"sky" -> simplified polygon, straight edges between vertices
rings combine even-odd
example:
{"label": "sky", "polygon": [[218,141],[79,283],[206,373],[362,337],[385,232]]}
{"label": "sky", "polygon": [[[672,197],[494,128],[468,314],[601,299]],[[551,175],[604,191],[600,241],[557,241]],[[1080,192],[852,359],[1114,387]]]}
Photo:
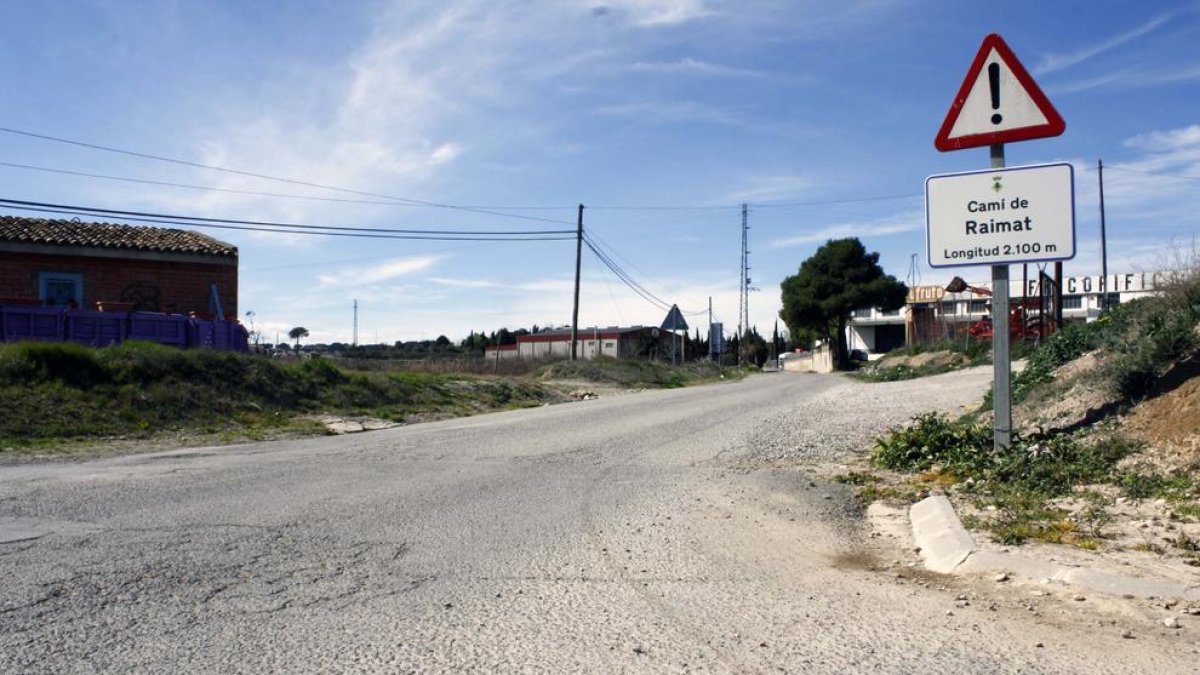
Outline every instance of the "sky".
{"label": "sky", "polygon": [[[46,3],[6,3],[0,55],[0,198],[153,213],[353,228],[514,232],[575,230],[579,203],[589,241],[649,297],[643,297],[584,246],[579,326],[659,325],[674,303],[704,332],[708,306],[731,334],[738,320],[742,203],[749,205],[750,323],[769,335],[780,310],[780,283],[829,238],[858,237],[888,273],[909,284],[943,284],[956,274],[974,282],[990,279],[988,267],[933,269],[925,261],[924,180],[930,175],[987,168],[988,148],[939,153],[932,142],[986,34],[1000,33],[1067,123],[1064,135],[1006,145],[1008,166],[1067,161],[1075,166],[1077,256],[1063,264],[1066,276],[1100,273],[1098,160],[1103,160],[1109,273],[1155,271],[1195,251],[1200,195],[1200,17],[1198,2],[1067,2],[602,0],[106,1],[60,0]],[[310,330],[309,342],[351,342],[356,300],[360,344],[465,337],[472,331],[570,325],[575,264],[575,237],[528,241],[435,241],[194,228],[240,248],[239,313],[270,341],[299,325]],[[46,215],[3,208],[3,214]]]}

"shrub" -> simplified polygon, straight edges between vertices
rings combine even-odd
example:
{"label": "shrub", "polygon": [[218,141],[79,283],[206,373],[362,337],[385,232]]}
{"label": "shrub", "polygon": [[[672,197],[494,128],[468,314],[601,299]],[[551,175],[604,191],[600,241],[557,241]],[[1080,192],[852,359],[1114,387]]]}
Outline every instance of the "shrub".
{"label": "shrub", "polygon": [[1012,397],[1014,402],[1020,402],[1035,388],[1052,380],[1052,373],[1056,369],[1094,349],[1099,345],[1101,333],[1107,328],[1104,323],[1072,323],[1050,336],[1038,347],[1029,353],[1025,369],[1013,378]]}
{"label": "shrub", "polygon": [[[1174,361],[1190,353],[1199,346],[1196,327],[1200,317],[1200,303],[1193,302],[1186,288],[1177,291],[1177,295],[1165,295],[1161,298],[1143,298],[1114,308],[1108,315],[1115,329],[1105,333],[1105,347],[1111,356],[1106,365],[1106,372],[1122,395],[1131,399],[1145,395],[1163,371]],[[1200,286],[1200,276],[1193,285]]]}
{"label": "shrub", "polygon": [[910,426],[889,433],[877,439],[873,459],[877,466],[918,473],[938,469],[961,481],[970,478],[978,491],[1017,488],[1045,496],[1065,495],[1073,486],[1109,478],[1117,462],[1137,449],[1136,445],[1120,436],[1107,436],[1088,443],[1073,435],[1022,438],[1014,436],[1008,450],[997,453],[993,447],[992,430],[983,424],[963,419],[952,420],[941,414],[927,414],[916,417]]}
{"label": "shrub", "polygon": [[959,475],[965,475],[976,472],[976,468],[987,463],[992,443],[991,431],[983,425],[960,420],[954,421],[939,413],[929,413],[914,418],[910,426],[892,432],[877,439],[874,460],[880,467],[911,471],[927,471],[937,464]]}
{"label": "shrub", "polygon": [[21,382],[54,381],[76,388],[86,389],[108,380],[104,369],[96,360],[94,350],[72,343],[21,342],[1,347],[3,356],[0,360],[0,373],[7,381],[15,383]]}

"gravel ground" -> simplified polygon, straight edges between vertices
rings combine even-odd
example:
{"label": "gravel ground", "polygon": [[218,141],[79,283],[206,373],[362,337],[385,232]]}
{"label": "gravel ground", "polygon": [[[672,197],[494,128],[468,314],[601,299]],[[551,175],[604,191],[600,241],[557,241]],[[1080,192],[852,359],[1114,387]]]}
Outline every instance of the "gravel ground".
{"label": "gravel ground", "polygon": [[[919,381],[903,381],[883,383],[866,383],[841,376],[838,384],[810,398],[802,399],[785,414],[766,420],[754,430],[749,442],[737,449],[748,459],[769,462],[841,462],[871,447],[874,438],[890,428],[906,423],[915,415],[932,411],[961,412],[964,407],[978,404],[991,383],[992,371],[990,365],[946,373]],[[821,376],[779,374],[778,377],[817,377]]]}

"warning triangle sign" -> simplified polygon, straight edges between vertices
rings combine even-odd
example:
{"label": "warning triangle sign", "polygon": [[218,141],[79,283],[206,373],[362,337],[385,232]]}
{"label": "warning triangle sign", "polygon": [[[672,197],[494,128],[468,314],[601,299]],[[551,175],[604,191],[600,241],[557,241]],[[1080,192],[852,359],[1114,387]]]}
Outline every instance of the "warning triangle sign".
{"label": "warning triangle sign", "polygon": [[661,329],[673,331],[678,330],[688,330],[688,325],[677,305],[672,305],[671,309],[661,325]]}
{"label": "warning triangle sign", "polygon": [[935,146],[940,152],[1061,135],[1065,129],[1065,122],[1004,41],[998,34],[989,34],[984,40],[935,139]]}

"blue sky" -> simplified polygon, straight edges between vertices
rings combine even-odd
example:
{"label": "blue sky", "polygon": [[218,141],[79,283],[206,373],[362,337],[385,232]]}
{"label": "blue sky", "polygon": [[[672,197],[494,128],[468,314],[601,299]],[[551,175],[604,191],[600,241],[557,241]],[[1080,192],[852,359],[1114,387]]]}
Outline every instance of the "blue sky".
{"label": "blue sky", "polygon": [[[1099,273],[1096,159],[1104,159],[1110,272],[1149,271],[1170,263],[1174,249],[1193,250],[1200,196],[1200,2],[826,2],[666,0],[410,0],[395,2],[59,2],[6,4],[0,65],[1,127],[295,180],[486,211],[249,195],[228,189],[370,202],[383,200],[139,158],[0,131],[0,162],[225,190],[179,188],[0,166],[4,198],[215,217],[357,227],[484,230],[571,229],[577,204],[585,203],[585,228],[631,276],[657,296],[692,313],[713,299],[714,313],[731,330],[737,319],[741,202],[750,204],[751,322],[767,334],[779,310],[779,283],[829,237],[858,236],[899,279],[941,284],[954,274],[986,281],[988,269],[934,270],[924,264],[923,181],[927,175],[987,167],[987,149],[937,153],[933,138],[985,34],[1000,32],[1067,122],[1064,136],[1008,145],[1008,165],[1069,161],[1076,165],[1078,256],[1064,265],[1068,276]],[[570,324],[574,241],[446,242],[335,238],[202,229],[241,248],[240,303],[269,338],[298,324],[310,328],[312,341],[350,341],[353,299],[360,301],[359,342],[465,337],[470,330]],[[659,324],[666,311],[635,295],[585,249],[580,325]]]}

